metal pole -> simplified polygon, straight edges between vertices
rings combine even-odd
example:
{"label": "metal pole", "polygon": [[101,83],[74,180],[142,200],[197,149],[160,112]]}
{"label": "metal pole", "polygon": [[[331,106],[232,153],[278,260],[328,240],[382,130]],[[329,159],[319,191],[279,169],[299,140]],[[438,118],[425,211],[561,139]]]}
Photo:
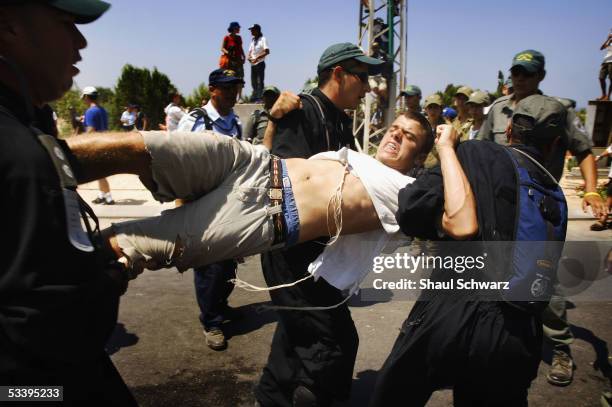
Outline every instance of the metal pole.
{"label": "metal pole", "polygon": [[394,12],[394,0],[387,0],[387,9],[388,41],[389,41],[388,48],[388,60],[391,65],[391,75],[388,81],[388,106],[384,115],[384,125],[388,127],[393,122],[395,117],[397,90],[397,78],[395,72],[395,35]]}
{"label": "metal pole", "polygon": [[407,85],[406,80],[406,63],[407,41],[407,19],[408,15],[407,10],[408,0],[401,0],[401,3],[399,7],[400,13],[400,35],[401,40],[400,45],[400,89],[404,89]]}

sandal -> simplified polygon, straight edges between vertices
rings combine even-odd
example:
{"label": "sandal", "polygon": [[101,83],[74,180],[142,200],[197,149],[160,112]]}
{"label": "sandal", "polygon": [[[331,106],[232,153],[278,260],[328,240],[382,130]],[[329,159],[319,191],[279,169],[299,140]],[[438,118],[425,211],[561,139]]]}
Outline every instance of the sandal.
{"label": "sandal", "polygon": [[590,230],[595,231],[600,231],[608,229],[608,225],[607,224],[600,221],[597,221],[590,226]]}

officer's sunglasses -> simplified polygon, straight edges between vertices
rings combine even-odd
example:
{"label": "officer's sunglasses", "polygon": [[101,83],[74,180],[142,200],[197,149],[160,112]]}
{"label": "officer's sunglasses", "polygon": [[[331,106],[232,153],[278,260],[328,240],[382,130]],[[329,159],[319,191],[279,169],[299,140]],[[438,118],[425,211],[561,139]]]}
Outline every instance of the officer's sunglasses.
{"label": "officer's sunglasses", "polygon": [[340,66],[343,70],[349,74],[356,76],[361,82],[365,84],[369,82],[368,81],[369,76],[368,72],[358,72],[352,71],[346,67]]}
{"label": "officer's sunglasses", "polygon": [[528,71],[524,68],[520,67],[516,67],[516,68],[511,69],[511,75],[517,77],[534,78],[537,74],[537,72],[530,72]]}

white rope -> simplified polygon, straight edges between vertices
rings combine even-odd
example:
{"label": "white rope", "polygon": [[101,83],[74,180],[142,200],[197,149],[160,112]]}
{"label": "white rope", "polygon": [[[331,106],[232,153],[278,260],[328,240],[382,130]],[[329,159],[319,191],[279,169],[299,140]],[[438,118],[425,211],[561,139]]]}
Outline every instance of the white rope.
{"label": "white rope", "polygon": [[328,306],[301,307],[284,306],[268,305],[262,305],[257,307],[255,312],[261,313],[265,311],[272,310],[286,310],[309,311],[317,311],[333,309],[338,307],[347,302],[352,296],[350,294],[340,302],[334,305]]}
{"label": "white rope", "polygon": [[232,283],[236,286],[235,287],[244,289],[246,291],[254,292],[271,291],[282,288],[291,287],[296,285],[308,279],[313,278],[313,275],[309,274],[307,276],[301,279],[295,281],[291,283],[283,284],[278,285],[269,287],[260,287],[249,283],[237,277],[233,279],[227,280]]}
{"label": "white rope", "polygon": [[[328,231],[331,238],[325,245],[330,246],[336,242],[341,233],[343,224],[342,209],[342,192],[346,177],[349,172],[348,163],[345,163],[342,179],[335,192],[330,198],[328,202],[326,219]],[[335,233],[332,233],[329,222],[330,205],[332,209],[332,216],[335,227]]]}

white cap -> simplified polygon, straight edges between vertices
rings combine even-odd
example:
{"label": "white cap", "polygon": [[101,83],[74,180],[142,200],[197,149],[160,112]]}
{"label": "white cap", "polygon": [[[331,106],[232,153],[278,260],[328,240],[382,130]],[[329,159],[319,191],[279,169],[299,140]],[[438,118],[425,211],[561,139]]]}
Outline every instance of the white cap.
{"label": "white cap", "polygon": [[96,88],[92,86],[87,86],[82,90],[81,97],[85,96],[86,95],[90,95],[97,96],[98,94],[98,92]]}

